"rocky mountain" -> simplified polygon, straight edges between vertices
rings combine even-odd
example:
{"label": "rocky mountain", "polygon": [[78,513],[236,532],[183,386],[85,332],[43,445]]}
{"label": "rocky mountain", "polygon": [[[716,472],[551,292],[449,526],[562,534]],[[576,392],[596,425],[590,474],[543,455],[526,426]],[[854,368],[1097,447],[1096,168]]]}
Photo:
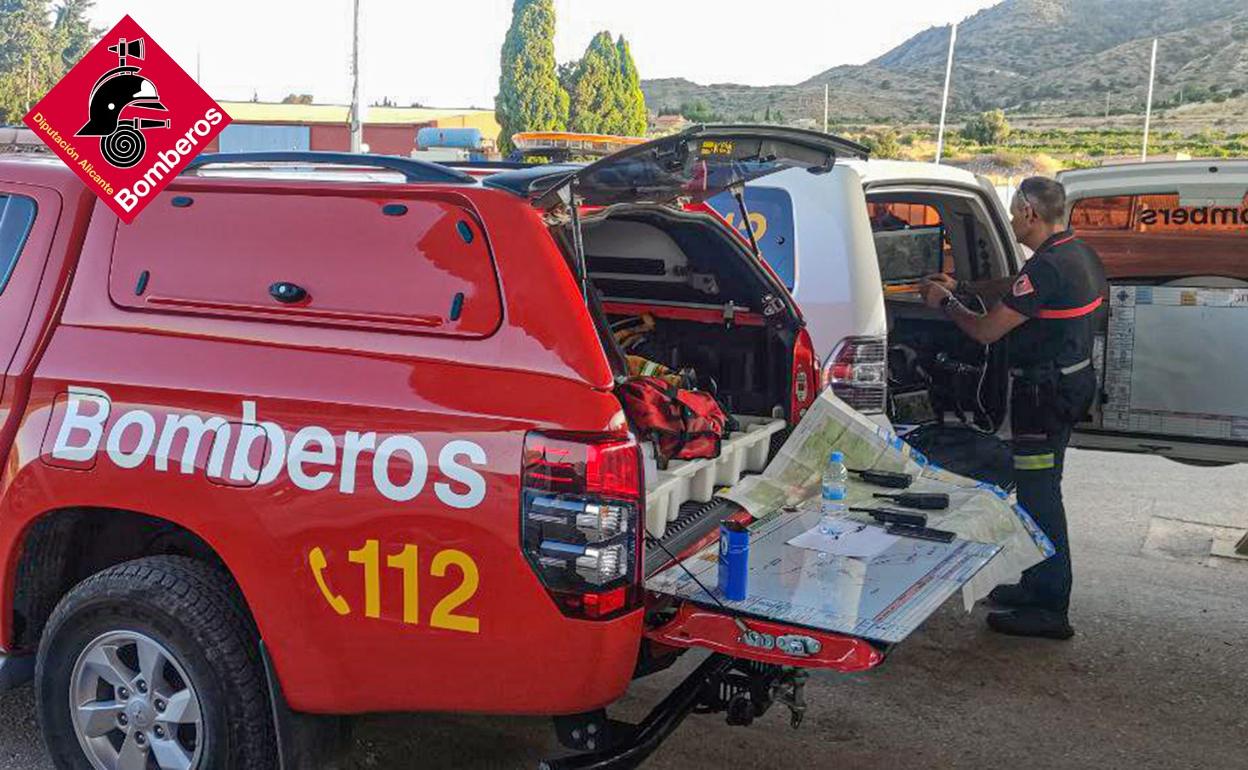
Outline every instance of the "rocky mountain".
{"label": "rocky mountain", "polygon": [[[1006,0],[959,22],[951,106],[955,115],[996,108],[1036,115],[1072,115],[1138,111],[1145,100],[1151,40],[1159,38],[1157,104],[1224,100],[1248,89],[1248,4],[1243,0]],[[822,121],[824,83],[832,87],[832,114],[837,121],[930,120],[938,114],[950,27],[931,27],[864,65],[834,67],[798,84],[762,87],[727,84],[700,85],[680,78],[642,81],[651,110],[693,110],[713,119],[762,119],[768,114],[787,123],[816,124]]]}

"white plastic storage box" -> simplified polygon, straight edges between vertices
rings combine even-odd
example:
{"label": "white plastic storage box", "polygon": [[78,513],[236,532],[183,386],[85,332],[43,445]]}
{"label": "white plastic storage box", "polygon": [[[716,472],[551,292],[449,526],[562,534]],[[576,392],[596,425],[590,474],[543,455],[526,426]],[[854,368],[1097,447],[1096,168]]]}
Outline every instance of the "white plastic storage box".
{"label": "white plastic storage box", "polygon": [[716,489],[733,485],[747,472],[758,473],[766,468],[772,436],[786,427],[784,420],[775,418],[734,416],[741,430],[730,434],[723,440],[718,458],[670,461],[666,470],[657,470],[652,442],[645,442],[643,446],[646,457],[646,529],[648,534],[656,538],[664,536],[667,524],[678,517],[681,506],[688,501],[706,502],[711,500]]}

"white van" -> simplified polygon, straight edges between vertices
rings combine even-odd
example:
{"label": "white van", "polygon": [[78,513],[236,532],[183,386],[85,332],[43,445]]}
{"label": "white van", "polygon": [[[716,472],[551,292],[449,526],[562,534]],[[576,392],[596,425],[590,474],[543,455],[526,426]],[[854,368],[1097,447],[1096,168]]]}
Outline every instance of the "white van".
{"label": "white van", "polygon": [[[920,426],[942,420],[994,432],[1005,422],[1008,381],[1005,342],[984,349],[960,333],[942,314],[924,307],[917,294],[918,278],[938,270],[972,281],[1014,274],[1026,257],[1010,231],[1008,213],[991,182],[963,170],[923,163],[872,160],[842,162],[824,176],[790,170],[746,187],[746,203],[763,255],[797,299],[823,366],[823,381],[844,400],[883,424]],[[1071,441],[1073,446],[1160,454],[1180,461],[1208,464],[1248,461],[1248,245],[1248,159],[1119,165],[1061,173],[1070,201],[1072,226],[1103,256],[1111,289],[1097,338],[1094,361],[1102,383],[1102,396]],[[710,201],[732,224],[740,226],[736,201],[726,197]]]}

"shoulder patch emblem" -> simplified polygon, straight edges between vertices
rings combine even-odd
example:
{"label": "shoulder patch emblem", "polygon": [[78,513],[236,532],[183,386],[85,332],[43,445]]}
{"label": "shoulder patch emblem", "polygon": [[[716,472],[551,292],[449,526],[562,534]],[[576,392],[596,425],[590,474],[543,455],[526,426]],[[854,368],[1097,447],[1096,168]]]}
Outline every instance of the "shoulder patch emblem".
{"label": "shoulder patch emblem", "polygon": [[1033,293],[1035,289],[1028,275],[1023,275],[1018,278],[1013,285],[1012,292],[1014,296],[1021,297]]}

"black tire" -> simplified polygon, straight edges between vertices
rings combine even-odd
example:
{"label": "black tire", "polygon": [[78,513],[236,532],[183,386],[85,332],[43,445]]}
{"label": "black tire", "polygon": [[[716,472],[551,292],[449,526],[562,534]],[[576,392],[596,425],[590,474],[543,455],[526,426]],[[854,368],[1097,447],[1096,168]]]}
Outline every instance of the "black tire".
{"label": "black tire", "polygon": [[218,568],[185,557],[161,556],[138,559],[108,568],[79,583],[57,605],[41,638],[36,667],[37,708],[47,749],[60,770],[91,770],[92,765],[80,745],[71,715],[70,694],[72,672],[82,652],[102,635],[119,631],[140,633],[166,647],[185,671],[200,701],[203,731],[198,770],[268,769],[277,767],[277,752],[269,695],[255,627],[232,580]]}

